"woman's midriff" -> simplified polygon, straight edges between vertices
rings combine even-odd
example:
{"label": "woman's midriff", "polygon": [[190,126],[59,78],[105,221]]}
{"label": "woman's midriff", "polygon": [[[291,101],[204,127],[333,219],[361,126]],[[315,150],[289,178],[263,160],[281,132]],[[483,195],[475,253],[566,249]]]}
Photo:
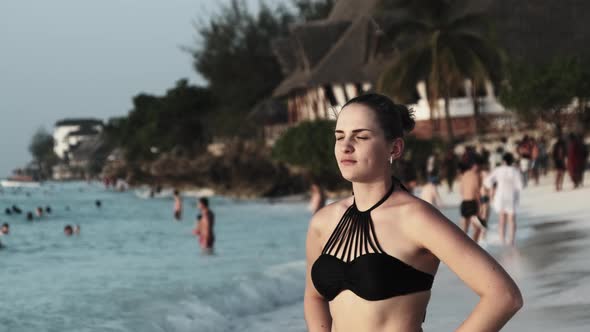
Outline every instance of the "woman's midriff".
{"label": "woman's midriff", "polygon": [[337,296],[334,300],[330,302],[330,310],[332,318],[332,332],[361,332],[365,331],[378,332],[419,332],[424,318],[431,292],[427,291],[395,297],[379,301],[368,301],[361,298],[349,290],[345,290]]}

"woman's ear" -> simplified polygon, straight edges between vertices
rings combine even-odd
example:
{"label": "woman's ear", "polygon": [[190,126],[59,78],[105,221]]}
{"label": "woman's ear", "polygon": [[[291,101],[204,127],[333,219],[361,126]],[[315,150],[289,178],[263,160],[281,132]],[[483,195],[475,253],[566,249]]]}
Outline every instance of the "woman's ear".
{"label": "woman's ear", "polygon": [[395,160],[400,159],[403,153],[404,149],[404,142],[402,138],[396,138],[391,145],[390,154],[393,160]]}

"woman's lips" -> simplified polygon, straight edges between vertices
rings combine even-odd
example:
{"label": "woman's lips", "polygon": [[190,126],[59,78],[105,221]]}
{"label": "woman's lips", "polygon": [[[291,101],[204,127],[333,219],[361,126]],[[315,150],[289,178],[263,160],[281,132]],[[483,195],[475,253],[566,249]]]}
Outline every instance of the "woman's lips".
{"label": "woman's lips", "polygon": [[353,165],[357,162],[355,160],[345,159],[346,160],[342,160],[339,162],[343,165]]}

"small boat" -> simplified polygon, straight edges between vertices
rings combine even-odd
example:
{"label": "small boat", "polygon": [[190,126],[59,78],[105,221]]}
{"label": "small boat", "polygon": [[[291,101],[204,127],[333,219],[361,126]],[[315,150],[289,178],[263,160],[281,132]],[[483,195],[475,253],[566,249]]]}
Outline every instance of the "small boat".
{"label": "small boat", "polygon": [[15,175],[9,177],[5,179],[0,180],[0,186],[7,188],[17,188],[21,187],[28,188],[36,188],[41,186],[41,182],[34,180],[32,176],[19,175]]}

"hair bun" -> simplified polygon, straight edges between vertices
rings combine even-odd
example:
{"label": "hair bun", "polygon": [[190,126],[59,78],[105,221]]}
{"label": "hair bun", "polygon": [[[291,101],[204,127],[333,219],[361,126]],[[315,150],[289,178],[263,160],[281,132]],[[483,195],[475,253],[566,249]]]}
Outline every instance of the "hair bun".
{"label": "hair bun", "polygon": [[412,131],[415,127],[415,111],[411,108],[409,108],[403,105],[397,104],[395,105],[397,106],[399,113],[401,122],[401,126],[405,134],[406,134]]}

